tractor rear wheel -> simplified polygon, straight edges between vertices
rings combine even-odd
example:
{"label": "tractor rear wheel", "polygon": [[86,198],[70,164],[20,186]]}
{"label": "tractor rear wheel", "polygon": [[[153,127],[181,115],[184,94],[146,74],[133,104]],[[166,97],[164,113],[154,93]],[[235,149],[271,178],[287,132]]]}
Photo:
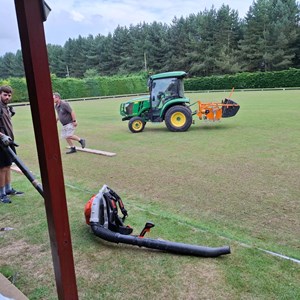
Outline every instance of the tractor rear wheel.
{"label": "tractor rear wheel", "polygon": [[134,117],[129,120],[128,126],[131,132],[134,133],[142,132],[144,129],[146,122],[140,117]]}
{"label": "tractor rear wheel", "polygon": [[178,105],[171,107],[166,113],[165,117],[165,121],[167,128],[171,131],[176,132],[180,132],[187,131],[191,125],[192,123],[192,115],[191,111],[188,107],[180,105]]}

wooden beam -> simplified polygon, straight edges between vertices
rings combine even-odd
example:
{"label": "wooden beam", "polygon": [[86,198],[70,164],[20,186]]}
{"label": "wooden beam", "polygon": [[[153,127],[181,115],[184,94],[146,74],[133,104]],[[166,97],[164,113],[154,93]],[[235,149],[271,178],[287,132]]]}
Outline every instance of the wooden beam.
{"label": "wooden beam", "polygon": [[48,225],[56,285],[58,295],[58,299],[78,299],[70,230],[68,216],[65,189],[57,128],[55,116],[47,51],[44,33],[42,12],[44,0],[15,0],[15,5],[22,50],[25,72],[35,135],[42,180],[44,199]]}
{"label": "wooden beam", "polygon": [[[77,152],[78,151],[94,154],[102,155],[112,157],[112,156],[116,156],[116,153],[108,152],[100,150],[91,149],[87,148],[76,147]],[[68,147],[65,147],[69,149],[70,149],[69,145]]]}

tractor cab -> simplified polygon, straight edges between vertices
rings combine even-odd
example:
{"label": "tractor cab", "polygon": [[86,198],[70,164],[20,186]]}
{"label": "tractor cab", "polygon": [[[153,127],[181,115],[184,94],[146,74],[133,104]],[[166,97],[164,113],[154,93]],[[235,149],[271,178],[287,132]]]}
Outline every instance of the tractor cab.
{"label": "tractor cab", "polygon": [[149,119],[153,122],[159,122],[163,121],[163,115],[167,108],[174,103],[181,102],[184,98],[184,86],[183,79],[187,74],[181,70],[176,72],[169,72],[157,74],[149,77],[148,86],[150,94],[150,102]]}
{"label": "tractor cab", "polygon": [[[151,107],[153,109],[161,108],[165,103],[173,99],[180,98],[184,98],[184,90],[183,77],[187,74],[184,72],[167,72],[169,73],[164,73],[157,75],[155,75],[149,78],[148,86],[150,91],[150,95]],[[163,76],[172,76],[173,73],[180,73],[180,77],[165,77]]]}

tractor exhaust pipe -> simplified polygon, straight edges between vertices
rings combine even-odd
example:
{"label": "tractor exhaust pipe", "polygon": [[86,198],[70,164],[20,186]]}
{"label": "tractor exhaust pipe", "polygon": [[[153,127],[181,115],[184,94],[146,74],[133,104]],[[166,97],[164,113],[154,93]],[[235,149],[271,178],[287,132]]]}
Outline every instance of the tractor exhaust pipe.
{"label": "tractor exhaust pipe", "polygon": [[177,254],[190,255],[195,256],[208,257],[212,258],[231,253],[230,251],[230,247],[228,246],[214,248],[195,245],[181,243],[168,241],[164,240],[159,240],[147,238],[143,238],[136,236],[128,235],[124,235],[110,230],[105,228],[97,223],[90,222],[92,231],[95,235],[109,242],[129,244],[148,248],[160,250]]}

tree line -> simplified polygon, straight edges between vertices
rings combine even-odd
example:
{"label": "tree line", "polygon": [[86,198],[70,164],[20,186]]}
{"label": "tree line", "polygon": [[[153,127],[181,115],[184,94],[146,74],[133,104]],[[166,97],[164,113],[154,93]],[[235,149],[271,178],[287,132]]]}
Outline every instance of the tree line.
{"label": "tree line", "polygon": [[[250,7],[244,19],[239,18],[238,11],[231,8],[227,5],[223,5],[218,9],[212,8],[186,17],[174,18],[171,24],[156,22],[150,24],[144,23],[127,27],[119,26],[111,33],[106,36],[99,34],[86,37],[79,36],[74,39],[69,38],[63,46],[47,44],[50,72],[58,77],[88,78],[95,76],[125,75],[144,72],[160,72],[178,70],[183,70],[194,76],[205,76],[229,74],[235,74],[241,72],[277,71],[300,67],[300,29],[299,18],[300,6],[296,0],[255,0]],[[24,77],[22,54],[19,49],[15,54],[10,52],[0,58],[0,78],[19,77]]]}

